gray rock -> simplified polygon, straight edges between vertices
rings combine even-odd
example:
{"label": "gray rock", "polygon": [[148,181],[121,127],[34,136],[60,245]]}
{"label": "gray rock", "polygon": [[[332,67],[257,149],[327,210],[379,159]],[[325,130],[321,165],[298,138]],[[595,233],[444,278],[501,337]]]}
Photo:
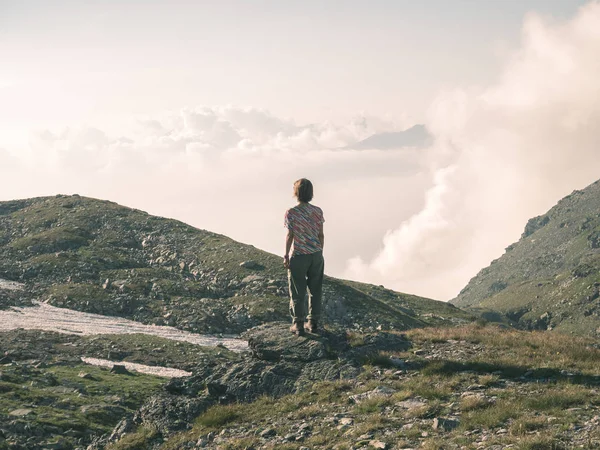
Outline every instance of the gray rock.
{"label": "gray rock", "polygon": [[434,418],[433,422],[432,427],[435,430],[439,430],[450,431],[458,427],[460,421],[456,420],[443,418]]}
{"label": "gray rock", "polygon": [[392,357],[388,359],[392,365],[397,368],[403,369],[407,368],[407,365],[405,361],[399,358],[393,357]]}
{"label": "gray rock", "polygon": [[252,274],[254,275],[249,275],[242,279],[242,283],[245,284],[246,284],[250,283],[254,281],[259,281],[264,280],[264,277],[258,275]]}
{"label": "gray rock", "polygon": [[21,409],[17,409],[10,412],[9,413],[10,416],[15,416],[20,417],[29,415],[33,413],[33,411],[32,409],[20,408]]}
{"label": "gray rock", "polygon": [[367,392],[350,396],[350,399],[356,403],[359,403],[365,400],[371,399],[377,397],[388,397],[397,392],[396,390],[387,386],[379,386],[372,390]]}
{"label": "gray rock", "polygon": [[339,340],[338,349],[345,348],[345,342],[332,336],[325,336],[321,338],[310,339],[306,338],[299,338],[288,331],[289,325],[266,325],[252,330],[248,335],[248,344],[254,356],[259,359],[269,361],[287,361],[308,362],[322,360],[330,358],[333,355],[326,345]]}
{"label": "gray rock", "polygon": [[419,408],[421,408],[427,406],[427,403],[424,402],[416,399],[406,399],[408,400],[401,401],[397,403],[396,402],[396,406],[409,410],[413,410]]}
{"label": "gray rock", "polygon": [[[264,396],[278,397],[303,391],[310,392],[316,382],[356,379],[361,372],[363,357],[392,349],[403,349],[410,345],[405,338],[396,334],[382,333],[364,336],[364,346],[351,348],[345,332],[324,331],[316,335],[300,338],[289,333],[289,324],[274,323],[262,325],[248,331],[243,336],[248,339],[250,351],[237,361],[224,363],[204,364],[197,366],[192,376],[172,379],[164,386],[164,391],[147,401],[135,414],[132,420],[132,424],[153,426],[164,436],[190,428],[197,416],[213,405],[234,402],[249,402]],[[299,425],[296,433],[290,433],[289,438],[298,441],[311,433],[308,421]],[[362,395],[366,398],[377,396],[390,396],[396,391],[386,386],[379,387]],[[339,424],[343,429],[350,428],[353,423],[352,419],[343,414],[335,416],[332,426]],[[276,429],[270,428],[261,432],[263,437],[271,437]],[[283,442],[283,436],[277,440]]]}
{"label": "gray rock", "polygon": [[114,364],[110,371],[110,373],[116,374],[129,375],[133,375],[124,365],[116,364]]}
{"label": "gray rock", "polygon": [[276,431],[272,428],[268,428],[264,430],[258,434],[263,438],[267,438],[272,437],[277,435]]}
{"label": "gray rock", "polygon": [[260,264],[257,262],[252,260],[248,260],[241,263],[240,264],[241,267],[252,270],[261,270],[265,268],[262,264]]}

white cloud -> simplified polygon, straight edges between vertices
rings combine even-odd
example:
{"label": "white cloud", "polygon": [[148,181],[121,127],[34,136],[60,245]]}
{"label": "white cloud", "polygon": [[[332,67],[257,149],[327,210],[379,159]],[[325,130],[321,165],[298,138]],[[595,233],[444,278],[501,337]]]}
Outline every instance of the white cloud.
{"label": "white cloud", "polygon": [[[393,122],[360,115],[346,124],[316,123],[301,126],[258,109],[229,107],[198,107],[139,120],[129,136],[117,138],[95,128],[67,129],[59,132],[43,131],[34,134],[27,149],[18,158],[19,168],[12,171],[13,179],[0,165],[0,191],[3,199],[70,193],[108,199],[164,216],[174,217],[200,227],[219,232],[277,253],[282,253],[283,228],[282,219],[284,210],[293,204],[292,183],[304,175],[315,182],[316,193],[315,202],[324,208],[327,216],[328,244],[328,273],[340,275],[347,259],[358,253],[373,255],[383,232],[422,207],[424,190],[430,182],[428,173],[423,171],[425,158],[422,151],[407,149],[396,151],[352,151],[344,147],[376,132],[399,129]],[[398,191],[419,193],[397,205]]]}
{"label": "white cloud", "polygon": [[293,203],[291,192],[293,180],[305,176],[315,181],[315,202],[326,210],[327,273],[386,285],[396,289],[442,299],[453,297],[479,269],[501,254],[504,247],[518,238],[527,219],[550,208],[560,197],[600,177],[600,50],[600,4],[587,5],[573,20],[563,24],[550,24],[531,14],[524,23],[522,48],[511,57],[497,83],[488,87],[457,89],[441,94],[430,107],[428,127],[437,140],[430,149],[376,150],[352,151],[345,148],[376,133],[400,131],[414,124],[360,115],[345,124],[319,123],[300,125],[257,108],[200,107],[144,118],[124,137],[115,137],[100,129],[88,128],[36,133],[27,147],[16,151],[0,141],[11,153],[0,151],[0,194],[3,199],[70,193],[108,199],[218,232],[279,254],[283,248],[282,212]]}
{"label": "white cloud", "polygon": [[507,64],[498,83],[483,89],[458,90],[441,95],[431,107],[428,126],[438,139],[428,161],[434,173],[434,184],[428,191],[424,208],[385,235],[380,253],[372,259],[356,257],[349,262],[346,276],[381,282],[398,289],[442,299],[452,298],[479,269],[501,254],[505,246],[518,238],[528,218],[546,211],[561,197],[600,178],[600,30],[600,3],[591,3],[581,9],[576,17],[564,24],[551,24],[532,14],[524,22],[522,47]]}

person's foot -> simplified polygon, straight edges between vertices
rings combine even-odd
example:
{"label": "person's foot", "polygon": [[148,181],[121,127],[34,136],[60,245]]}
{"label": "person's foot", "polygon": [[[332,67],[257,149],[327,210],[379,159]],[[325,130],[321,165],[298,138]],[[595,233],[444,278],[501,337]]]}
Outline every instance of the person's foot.
{"label": "person's foot", "polygon": [[315,320],[307,320],[309,321],[304,324],[304,329],[309,332],[312,333],[314,333],[318,330],[317,323]]}
{"label": "person's foot", "polygon": [[294,322],[290,328],[290,331],[298,336],[304,336],[305,333],[304,328],[304,322]]}

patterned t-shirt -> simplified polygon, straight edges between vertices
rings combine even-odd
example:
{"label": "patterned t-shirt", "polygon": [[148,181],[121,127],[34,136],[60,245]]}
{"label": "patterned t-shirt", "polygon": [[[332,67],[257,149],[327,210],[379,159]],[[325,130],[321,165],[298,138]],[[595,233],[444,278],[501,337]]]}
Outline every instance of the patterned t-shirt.
{"label": "patterned t-shirt", "polygon": [[320,208],[309,203],[301,203],[285,212],[284,225],[288,230],[293,231],[293,254],[308,254],[322,251],[322,246],[318,236],[324,221],[323,212]]}

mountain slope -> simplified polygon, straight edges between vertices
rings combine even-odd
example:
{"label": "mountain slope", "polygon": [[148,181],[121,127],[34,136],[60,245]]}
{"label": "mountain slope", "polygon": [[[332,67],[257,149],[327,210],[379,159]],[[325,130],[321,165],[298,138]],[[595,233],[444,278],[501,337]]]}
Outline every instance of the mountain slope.
{"label": "mountain slope", "polygon": [[[238,333],[264,322],[288,319],[287,276],[279,257],[211,232],[108,202],[74,195],[38,198],[0,203],[0,279],[24,282],[27,286],[26,299],[37,299],[54,305],[88,312],[125,317],[145,323],[170,325],[189,331],[207,333]],[[444,303],[328,277],[324,286],[325,310],[328,321],[356,328],[392,328],[399,329],[468,320],[471,315]],[[15,294],[0,288],[0,308],[16,304]],[[371,294],[375,288],[379,295]],[[17,302],[24,303],[20,295]]]}
{"label": "mountain slope", "polygon": [[546,214],[529,220],[521,239],[507,248],[505,254],[480,271],[452,302],[457,306],[479,312],[493,319],[496,311],[521,326],[540,329],[554,329],[586,335],[600,334],[600,180],[582,190],[574,192],[563,199]]}

